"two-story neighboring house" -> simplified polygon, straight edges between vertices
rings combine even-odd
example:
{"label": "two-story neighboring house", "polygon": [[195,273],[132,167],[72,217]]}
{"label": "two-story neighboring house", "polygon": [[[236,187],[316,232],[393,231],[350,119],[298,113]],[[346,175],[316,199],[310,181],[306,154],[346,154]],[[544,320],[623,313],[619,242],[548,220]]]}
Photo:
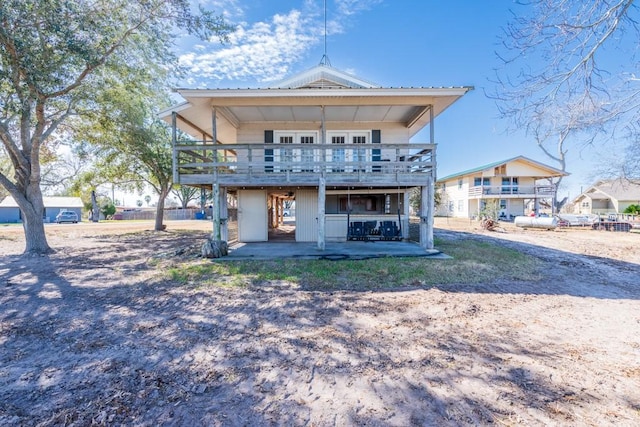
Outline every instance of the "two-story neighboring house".
{"label": "two-story neighboring house", "polygon": [[555,186],[550,179],[568,175],[565,172],[522,156],[513,158],[485,165],[469,170],[457,173],[438,179],[437,186],[440,196],[440,202],[437,215],[467,218],[475,218],[481,215],[490,203],[497,212],[500,219],[511,219],[516,216],[528,214],[527,209],[537,212],[541,203],[551,206],[555,195]]}
{"label": "two-story neighboring house", "polygon": [[[213,233],[226,241],[226,201],[228,193],[237,197],[238,217],[238,241],[243,242],[268,241],[268,230],[283,218],[283,201],[295,200],[295,240],[299,242],[318,242],[318,248],[323,249],[326,241],[345,241],[352,233],[351,224],[375,224],[375,230],[368,230],[381,236],[382,224],[390,224],[403,237],[407,237],[409,214],[409,194],[412,187],[421,187],[423,193],[421,246],[433,248],[433,208],[436,161],[435,156],[434,119],[468,91],[471,87],[431,88],[384,88],[322,64],[271,87],[260,89],[176,89],[186,101],[162,112],[160,116],[172,123],[174,130],[174,181],[182,185],[204,187],[213,191]],[[426,143],[411,143],[412,136],[427,126],[431,129]]]}
{"label": "two-story neighboring house", "polygon": [[582,193],[573,201],[574,208],[573,212],[581,214],[600,214],[623,213],[628,206],[636,204],[640,204],[640,184],[635,183],[620,179],[614,180],[605,180],[597,182]]}

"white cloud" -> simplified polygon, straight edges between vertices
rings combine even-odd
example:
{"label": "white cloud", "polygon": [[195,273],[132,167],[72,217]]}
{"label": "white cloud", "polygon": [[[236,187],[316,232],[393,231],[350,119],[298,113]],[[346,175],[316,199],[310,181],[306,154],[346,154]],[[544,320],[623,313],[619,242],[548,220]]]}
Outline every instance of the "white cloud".
{"label": "white cloud", "polygon": [[[240,22],[235,32],[231,34],[229,43],[222,45],[213,40],[205,46],[201,44],[193,45],[190,51],[179,56],[180,65],[186,68],[192,78],[212,80],[217,83],[224,80],[268,82],[280,80],[289,74],[291,66],[297,63],[315,47],[322,42],[324,31],[324,17],[322,7],[317,1],[306,0],[301,10],[293,9],[285,13],[276,14],[267,21],[254,23]],[[370,8],[383,0],[336,0],[335,10],[328,11],[327,34],[338,34],[343,32],[344,23],[354,15]],[[232,23],[232,17],[242,17],[244,14],[237,0],[213,0],[209,2],[219,12],[224,7],[225,14]]]}
{"label": "white cloud", "polygon": [[335,4],[339,15],[349,16],[368,10],[377,5],[383,2],[383,0],[335,0]]}

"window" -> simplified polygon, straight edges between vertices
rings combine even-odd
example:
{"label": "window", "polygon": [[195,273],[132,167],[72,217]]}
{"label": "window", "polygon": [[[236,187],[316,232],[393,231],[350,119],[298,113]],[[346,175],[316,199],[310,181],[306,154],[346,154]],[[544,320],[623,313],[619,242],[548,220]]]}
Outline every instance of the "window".
{"label": "window", "polygon": [[364,213],[378,213],[378,198],[385,197],[382,195],[378,196],[368,195],[351,195],[353,196],[340,197],[339,204],[339,213],[346,213],[348,212],[353,214]]}
{"label": "window", "polygon": [[[345,149],[331,149],[331,159],[334,164],[332,168],[332,172],[344,172],[344,164],[346,160],[346,156]],[[330,139],[332,144],[340,144],[345,145],[345,136],[341,135],[342,136],[332,136]]]}
{"label": "window", "polygon": [[494,175],[499,176],[506,175],[506,165],[500,165],[502,166],[495,167],[494,170]]}
{"label": "window", "polygon": [[[303,165],[301,169],[302,172],[313,172],[314,170],[313,164],[315,160],[314,155],[314,149],[302,149],[301,156],[301,161]],[[300,138],[300,144],[314,144],[314,136],[308,135],[301,135]]]}
{"label": "window", "polygon": [[499,204],[499,209],[505,209],[505,211],[507,207],[507,203],[506,199],[500,199]]}
{"label": "window", "polygon": [[483,177],[485,178],[479,177],[475,177],[474,180],[474,186],[490,186],[490,178],[488,177]]}
{"label": "window", "polygon": [[518,177],[503,177],[502,180],[502,188],[501,192],[504,194],[516,194],[518,191]]}
{"label": "window", "polygon": [[[279,170],[287,170],[291,171],[292,169],[291,163],[294,161],[293,153],[293,149],[279,149],[279,161],[285,163]],[[293,144],[293,135],[284,135],[279,137],[279,144]]]}
{"label": "window", "polygon": [[[363,149],[354,149],[353,152],[353,162],[367,162],[367,150]],[[366,144],[366,137],[363,135],[354,135],[352,138],[352,144]],[[362,168],[360,170],[364,171],[366,169]]]}
{"label": "window", "polygon": [[458,203],[458,212],[463,212],[464,210],[464,200],[459,200]]}
{"label": "window", "polygon": [[581,207],[585,208],[589,208],[590,206],[589,201],[583,201],[581,205]]}
{"label": "window", "polygon": [[[372,152],[364,146],[362,149],[333,148],[327,152],[327,161],[337,163],[328,168],[329,171],[338,172],[351,172],[361,170],[371,170],[371,166],[367,165],[354,165],[360,162],[366,163],[371,162]],[[353,147],[353,145],[368,144],[370,140],[370,134],[359,131],[348,131],[336,132],[327,132],[327,141],[335,146],[345,145]]]}
{"label": "window", "polygon": [[[314,165],[318,156],[315,149],[285,148],[279,149],[274,149],[274,162],[276,162],[275,171],[308,172],[314,172],[318,167]],[[317,138],[317,134],[312,132],[276,132],[274,140],[277,144],[306,144],[313,145]]]}
{"label": "window", "polygon": [[448,204],[448,212],[453,213],[454,211],[454,203],[453,201],[449,201]]}
{"label": "window", "polygon": [[458,181],[458,188],[460,191],[463,187],[463,181],[464,180],[460,179]]}

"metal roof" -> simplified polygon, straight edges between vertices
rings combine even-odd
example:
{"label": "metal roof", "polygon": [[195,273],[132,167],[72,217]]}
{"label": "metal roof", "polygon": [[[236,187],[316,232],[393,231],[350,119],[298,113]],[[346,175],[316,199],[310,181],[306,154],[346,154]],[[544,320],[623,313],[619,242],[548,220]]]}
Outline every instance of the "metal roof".
{"label": "metal roof", "polygon": [[[78,197],[61,197],[43,196],[43,203],[46,208],[80,208],[84,207],[82,200]],[[18,205],[12,196],[8,196],[0,203],[0,207],[5,207],[17,208]]]}
{"label": "metal roof", "polygon": [[599,181],[574,199],[574,203],[584,197],[588,197],[595,200],[599,200],[608,199],[622,201],[631,201],[640,203],[640,184],[623,179],[616,179],[612,180],[607,180]]}

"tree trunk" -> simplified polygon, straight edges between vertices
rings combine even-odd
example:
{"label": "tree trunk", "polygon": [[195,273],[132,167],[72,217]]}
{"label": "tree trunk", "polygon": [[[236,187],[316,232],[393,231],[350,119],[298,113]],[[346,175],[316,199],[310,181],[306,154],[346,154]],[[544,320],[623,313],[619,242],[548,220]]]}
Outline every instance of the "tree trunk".
{"label": "tree trunk", "polygon": [[156,208],[156,214],[155,225],[154,229],[157,231],[161,231],[165,229],[165,226],[163,225],[164,211],[165,200],[169,193],[170,189],[168,188],[161,188],[158,201]]}
{"label": "tree trunk", "polygon": [[39,185],[32,184],[27,191],[26,195],[19,195],[23,197],[14,197],[20,208],[22,215],[26,245],[24,254],[45,254],[53,252],[52,248],[48,244],[44,227],[43,215],[44,211],[44,207],[42,195]]}

